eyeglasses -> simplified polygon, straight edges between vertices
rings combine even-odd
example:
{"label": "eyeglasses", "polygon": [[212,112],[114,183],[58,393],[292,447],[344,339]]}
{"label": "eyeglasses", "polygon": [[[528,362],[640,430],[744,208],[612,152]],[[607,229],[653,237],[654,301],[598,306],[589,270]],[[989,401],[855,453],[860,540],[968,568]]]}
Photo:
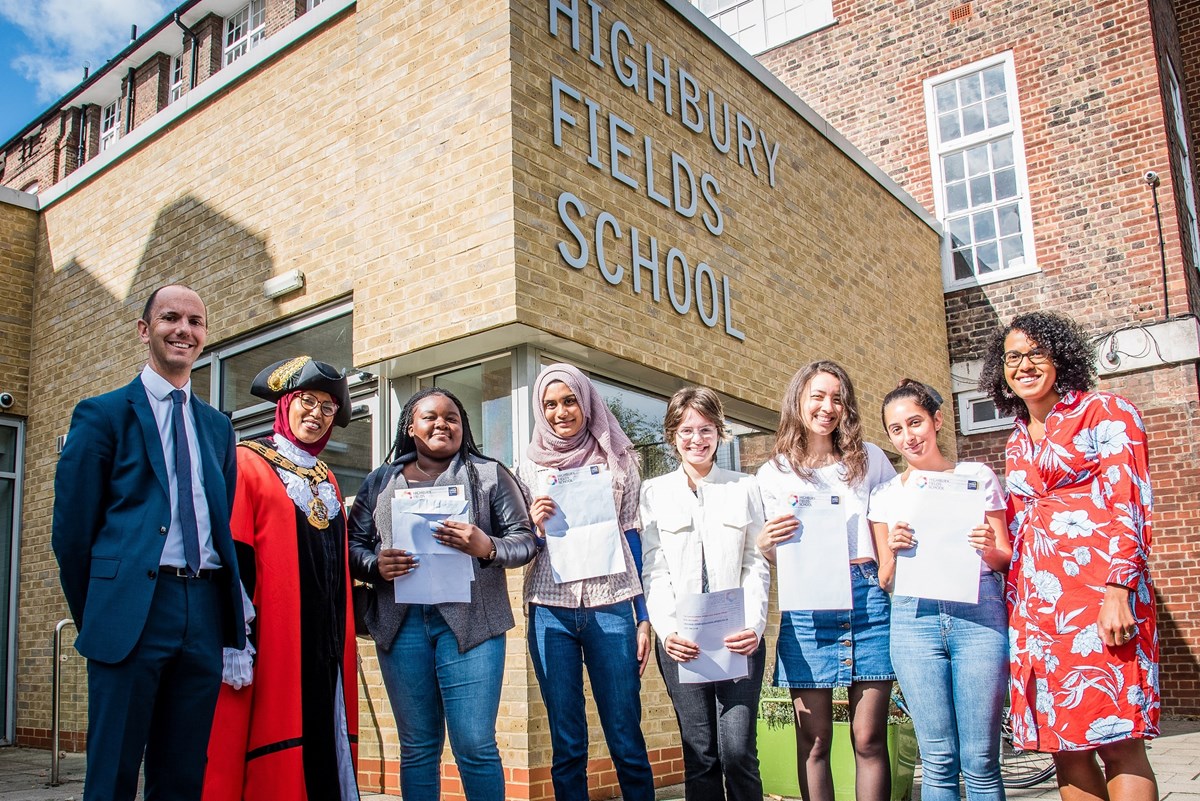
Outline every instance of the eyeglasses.
{"label": "eyeglasses", "polygon": [[1041,348],[1036,347],[1026,352],[1012,350],[1003,354],[1003,362],[1006,367],[1013,368],[1019,367],[1024,359],[1028,358],[1030,364],[1038,366],[1043,365],[1051,361],[1051,355],[1049,351]]}
{"label": "eyeglasses", "polygon": [[340,408],[339,404],[331,401],[320,402],[313,396],[305,394],[301,394],[298,398],[302,407],[307,411],[312,411],[319,408],[321,414],[325,417],[332,417],[337,414]]}
{"label": "eyeglasses", "polygon": [[712,426],[706,426],[697,429],[689,428],[681,428],[677,430],[677,436],[683,440],[687,440],[696,437],[702,440],[709,440],[717,437],[717,429]]}

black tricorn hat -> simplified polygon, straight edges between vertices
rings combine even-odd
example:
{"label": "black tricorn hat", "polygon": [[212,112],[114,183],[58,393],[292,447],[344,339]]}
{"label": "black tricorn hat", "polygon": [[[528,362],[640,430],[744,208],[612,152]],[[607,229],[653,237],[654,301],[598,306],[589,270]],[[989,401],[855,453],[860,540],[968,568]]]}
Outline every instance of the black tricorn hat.
{"label": "black tricorn hat", "polygon": [[344,372],[327,363],[315,360],[306,355],[277,362],[266,367],[253,380],[250,391],[252,395],[275,402],[290,392],[305,389],[327,392],[339,406],[333,422],[343,428],[351,422],[351,407],[347,379]]}

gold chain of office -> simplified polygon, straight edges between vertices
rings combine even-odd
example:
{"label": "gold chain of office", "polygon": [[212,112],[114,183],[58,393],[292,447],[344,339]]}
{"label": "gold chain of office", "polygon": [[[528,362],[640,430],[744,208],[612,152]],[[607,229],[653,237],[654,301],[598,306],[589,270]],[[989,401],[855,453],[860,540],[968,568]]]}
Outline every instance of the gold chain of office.
{"label": "gold chain of office", "polygon": [[238,444],[257,453],[270,463],[296,475],[307,481],[311,489],[312,499],[308,505],[308,522],[319,531],[329,528],[329,510],[318,494],[318,485],[328,479],[329,471],[325,463],[319,459],[312,468],[302,467],[265,444],[255,441],[246,441]]}

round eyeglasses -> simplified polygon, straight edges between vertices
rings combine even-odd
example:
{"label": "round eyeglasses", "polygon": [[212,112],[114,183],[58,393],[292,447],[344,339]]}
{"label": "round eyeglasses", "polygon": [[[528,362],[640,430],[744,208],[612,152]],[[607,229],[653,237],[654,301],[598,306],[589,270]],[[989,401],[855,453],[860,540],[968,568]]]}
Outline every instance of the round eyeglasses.
{"label": "round eyeglasses", "polygon": [[1047,363],[1051,360],[1051,355],[1049,351],[1041,348],[1036,347],[1026,352],[1014,350],[1003,353],[1003,362],[1006,367],[1013,368],[1019,367],[1023,361],[1027,358],[1032,365],[1043,365]]}
{"label": "round eyeglasses", "polygon": [[337,414],[340,408],[339,404],[332,401],[319,402],[313,395],[301,394],[298,398],[302,407],[307,411],[312,411],[319,408],[321,414],[325,417],[332,417]]}

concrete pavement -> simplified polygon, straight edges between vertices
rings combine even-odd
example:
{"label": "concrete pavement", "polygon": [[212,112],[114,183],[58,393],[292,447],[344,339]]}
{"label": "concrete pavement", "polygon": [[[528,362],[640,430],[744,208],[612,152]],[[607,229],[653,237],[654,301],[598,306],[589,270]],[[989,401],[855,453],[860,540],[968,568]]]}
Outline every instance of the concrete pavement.
{"label": "concrete pavement", "polygon": [[[48,751],[16,747],[2,747],[0,751],[0,801],[81,801],[85,760],[81,754],[68,754],[61,760],[60,777],[61,783],[56,787],[49,786],[51,756]],[[1161,800],[1166,801],[1200,801],[1200,721],[1167,720],[1162,723],[1162,735],[1151,743],[1150,758],[1158,778]],[[1059,796],[1052,781],[1031,789],[1006,791],[1008,799],[1055,799]],[[661,789],[656,796],[661,801],[675,801],[683,798],[682,786]],[[363,797],[364,801],[390,801],[393,796],[369,795]],[[919,784],[913,800],[919,801]]]}

